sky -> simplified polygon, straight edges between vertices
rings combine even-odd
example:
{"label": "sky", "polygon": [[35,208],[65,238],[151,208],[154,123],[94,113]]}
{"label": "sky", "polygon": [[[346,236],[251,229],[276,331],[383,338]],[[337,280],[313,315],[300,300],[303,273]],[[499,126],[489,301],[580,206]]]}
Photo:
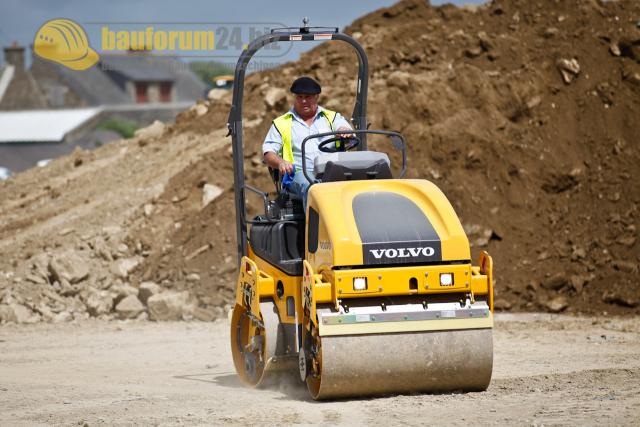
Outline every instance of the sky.
{"label": "sky", "polygon": [[[4,47],[15,41],[24,46],[32,45],[35,32],[47,20],[58,18],[72,19],[85,29],[92,47],[100,53],[103,30],[106,26],[112,31],[139,31],[151,25],[156,30],[216,31],[216,44],[222,43],[225,32],[228,40],[233,33],[247,43],[250,38],[251,31],[261,31],[264,27],[287,26],[301,26],[303,17],[309,17],[311,26],[325,25],[343,28],[354,20],[374,10],[394,4],[395,0],[344,1],[340,0],[270,2],[262,0],[121,0],[102,1],[74,0],[57,1],[40,0],[0,0],[0,44]],[[317,43],[309,42],[284,46],[278,51],[264,52],[265,57],[258,59],[265,63],[295,60],[302,51],[312,48]],[[222,62],[235,63],[240,51],[227,44],[213,52],[197,52],[190,55],[206,55],[206,59],[214,59]],[[432,0],[432,4],[452,3],[457,4],[483,3],[483,0]]]}

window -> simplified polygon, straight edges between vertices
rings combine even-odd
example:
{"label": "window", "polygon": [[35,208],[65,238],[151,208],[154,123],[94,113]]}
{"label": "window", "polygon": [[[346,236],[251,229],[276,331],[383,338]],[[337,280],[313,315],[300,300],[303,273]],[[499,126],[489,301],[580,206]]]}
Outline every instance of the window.
{"label": "window", "polygon": [[135,99],[137,103],[147,103],[148,101],[148,83],[144,82],[136,82],[135,85]]}
{"label": "window", "polygon": [[170,82],[161,82],[160,85],[160,102],[171,102],[172,83]]}

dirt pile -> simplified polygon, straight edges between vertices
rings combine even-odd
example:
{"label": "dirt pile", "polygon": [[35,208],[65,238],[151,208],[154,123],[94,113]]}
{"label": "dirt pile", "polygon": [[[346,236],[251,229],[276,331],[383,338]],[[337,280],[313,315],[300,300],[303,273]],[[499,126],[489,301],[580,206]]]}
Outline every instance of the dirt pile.
{"label": "dirt pile", "polygon": [[[230,293],[226,287],[218,293],[214,286],[201,285],[201,276],[196,269],[180,271],[182,282],[146,280],[157,277],[146,269],[147,261],[173,250],[175,237],[182,226],[182,218],[191,210],[209,212],[230,184],[214,170],[203,167],[216,151],[227,144],[224,129],[204,135],[191,132],[172,133],[171,127],[155,122],[132,139],[119,141],[90,152],[77,151],[69,157],[58,159],[45,168],[32,169],[2,184],[3,203],[0,207],[0,300],[0,320],[27,323],[41,321],[66,321],[91,317],[168,320],[191,319],[210,320],[220,316]],[[208,172],[197,177],[193,188],[201,194],[194,203],[174,188],[174,181],[184,176],[185,171],[193,171],[195,163]],[[208,190],[208,198],[203,200],[204,188]]]}
{"label": "dirt pile", "polygon": [[[369,120],[372,128],[401,130],[409,144],[409,176],[433,180],[452,201],[470,237],[474,259],[480,249],[488,249],[496,261],[496,302],[499,309],[583,312],[636,313],[640,311],[638,208],[640,201],[640,121],[640,2],[544,1],[496,1],[478,8],[432,7],[422,1],[406,1],[363,17],[344,30],[362,42],[370,58]],[[209,100],[182,114],[174,125],[151,137],[118,142],[89,153],[78,152],[43,169],[29,171],[0,184],[0,305],[32,319],[65,319],[94,315],[87,302],[93,293],[109,295],[102,317],[124,316],[112,310],[144,282],[152,282],[179,304],[182,317],[214,318],[232,298],[235,267],[235,233],[229,139],[222,139],[230,102],[228,92],[213,91]],[[322,104],[349,116],[352,109],[357,61],[347,47],[327,43],[303,55],[300,61],[248,77],[245,90],[246,175],[249,181],[262,189],[272,188],[261,160],[260,145],[273,117],[288,108],[287,89],[294,78],[303,74],[315,77],[323,84]],[[55,261],[71,250],[88,269],[70,267],[74,281],[55,271]],[[213,202],[203,205],[203,196],[217,192],[222,191]],[[53,317],[43,308],[55,306]]]}

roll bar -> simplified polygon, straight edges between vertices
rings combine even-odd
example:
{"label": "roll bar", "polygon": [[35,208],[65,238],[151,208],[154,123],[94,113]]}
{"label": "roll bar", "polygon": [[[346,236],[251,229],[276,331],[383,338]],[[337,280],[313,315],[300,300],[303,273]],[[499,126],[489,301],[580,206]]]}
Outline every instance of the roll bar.
{"label": "roll bar", "polygon": [[[250,61],[257,51],[271,43],[289,41],[294,42],[336,40],[345,42],[353,47],[357,54],[359,65],[356,92],[356,100],[351,120],[355,130],[363,130],[367,128],[366,113],[367,109],[368,73],[368,60],[365,52],[361,45],[353,38],[339,32],[338,28],[316,27],[308,27],[308,19],[304,18],[304,27],[282,28],[271,29],[270,33],[254,39],[242,53],[235,67],[232,103],[227,123],[229,134],[232,138],[235,201],[237,236],[238,266],[242,257],[247,255],[247,221],[245,211],[245,191],[247,187],[244,183],[243,125],[242,120],[244,84],[246,68]],[[366,135],[363,135],[360,149],[366,150]]]}

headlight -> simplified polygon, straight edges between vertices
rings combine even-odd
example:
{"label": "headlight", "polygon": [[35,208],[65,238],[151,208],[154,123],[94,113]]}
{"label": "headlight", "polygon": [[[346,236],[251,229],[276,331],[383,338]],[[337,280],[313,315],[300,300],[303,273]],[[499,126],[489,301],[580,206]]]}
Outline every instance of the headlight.
{"label": "headlight", "polygon": [[357,291],[367,290],[367,281],[366,277],[357,277],[353,279],[353,289]]}
{"label": "headlight", "polygon": [[453,274],[451,273],[441,273],[440,276],[440,282],[441,286],[452,286],[453,284]]}

